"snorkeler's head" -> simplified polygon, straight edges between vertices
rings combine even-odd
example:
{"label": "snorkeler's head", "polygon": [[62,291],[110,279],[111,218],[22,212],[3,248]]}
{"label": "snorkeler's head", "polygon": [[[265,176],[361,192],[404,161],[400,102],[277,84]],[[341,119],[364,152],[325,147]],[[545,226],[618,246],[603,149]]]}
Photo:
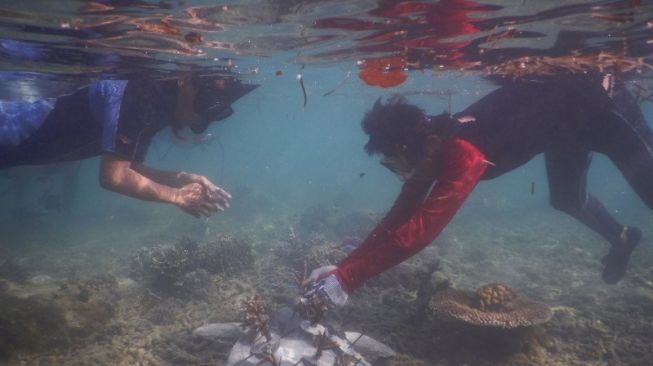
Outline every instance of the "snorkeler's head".
{"label": "snorkeler's head", "polygon": [[364,148],[368,154],[382,154],[386,157],[400,156],[410,162],[418,161],[423,152],[427,137],[425,132],[428,122],[428,117],[422,109],[414,105],[407,103],[403,97],[396,95],[383,102],[379,97],[371,110],[367,112],[362,121],[362,129],[370,137]]}
{"label": "snorkeler's head", "polygon": [[230,116],[234,111],[230,105],[257,87],[259,85],[245,84],[239,80],[232,77],[197,77],[193,81],[196,91],[193,107],[194,111],[203,118],[202,120],[191,125],[190,128],[193,132],[198,134],[204,132],[210,123],[222,120]]}
{"label": "snorkeler's head", "polygon": [[379,97],[371,110],[367,112],[362,122],[362,128],[369,137],[365,149],[369,155],[382,153],[383,157],[381,164],[403,179],[411,178],[417,171],[430,174],[430,168],[428,163],[418,170],[419,163],[431,160],[439,153],[442,141],[456,134],[460,124],[459,121],[446,112],[435,116],[429,116],[420,108],[407,102],[403,97],[396,95],[383,102]]}

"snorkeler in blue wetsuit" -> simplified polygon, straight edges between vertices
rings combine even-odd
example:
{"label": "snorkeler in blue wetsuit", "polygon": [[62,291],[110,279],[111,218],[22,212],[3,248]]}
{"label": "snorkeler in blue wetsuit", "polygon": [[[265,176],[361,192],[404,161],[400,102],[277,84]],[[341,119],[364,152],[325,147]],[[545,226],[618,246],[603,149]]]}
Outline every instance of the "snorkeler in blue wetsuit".
{"label": "snorkeler in blue wetsuit", "polygon": [[229,207],[230,194],[203,176],[191,173],[162,171],[143,164],[150,140],[159,131],[169,125],[178,137],[184,139],[179,132],[187,127],[197,134],[203,133],[211,122],[225,119],[233,113],[230,105],[256,86],[244,84],[234,78],[216,77],[208,78],[189,77],[180,79],[163,81],[147,79],[99,81],[62,97],[32,101],[0,101],[0,169],[21,165],[37,165],[82,159],[101,155],[99,181],[104,188],[139,199],[173,204],[195,217],[206,216]]}

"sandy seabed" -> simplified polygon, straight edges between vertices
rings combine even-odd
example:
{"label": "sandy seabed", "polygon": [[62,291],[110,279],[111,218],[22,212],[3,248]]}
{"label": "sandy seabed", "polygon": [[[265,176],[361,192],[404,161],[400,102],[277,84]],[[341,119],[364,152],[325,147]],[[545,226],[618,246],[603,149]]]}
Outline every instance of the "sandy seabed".
{"label": "sandy seabed", "polygon": [[[245,228],[237,226],[238,217],[219,224],[184,221],[175,224],[150,219],[137,227],[114,221],[77,230],[46,222],[36,223],[28,232],[17,228],[7,231],[22,244],[8,247],[0,271],[0,365],[223,365],[232,344],[194,339],[191,330],[206,323],[240,321],[239,301],[256,293],[262,297],[270,312],[293,301],[299,292],[293,275],[318,265],[336,262],[374,223],[360,219],[363,229],[330,232],[309,215],[302,220],[277,215],[274,220],[263,217],[252,219]],[[600,259],[607,249],[607,243],[575,222],[555,212],[516,217],[505,215],[481,218],[470,211],[456,218],[436,241],[413,258],[369,282],[353,296],[345,307],[328,313],[325,320],[334,328],[361,331],[394,348],[400,356],[377,363],[385,365],[649,365],[653,357],[653,256],[653,231],[641,224],[645,237],[633,256],[627,277],[617,285],[604,285],[600,278]],[[471,290],[490,282],[503,282],[528,297],[551,305],[555,316],[543,325],[510,331],[475,328],[434,318],[426,305],[432,293],[447,286]],[[173,248],[184,235],[201,244],[225,233],[237,238],[250,248],[255,260],[236,271],[184,270],[176,291],[166,290],[145,275],[135,275],[135,259],[143,249],[157,245]]]}

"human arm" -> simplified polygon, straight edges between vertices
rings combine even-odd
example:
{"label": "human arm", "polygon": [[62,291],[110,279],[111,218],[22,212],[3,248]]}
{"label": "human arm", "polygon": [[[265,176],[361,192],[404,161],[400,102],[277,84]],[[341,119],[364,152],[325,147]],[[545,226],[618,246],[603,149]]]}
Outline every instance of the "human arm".
{"label": "human arm", "polygon": [[222,210],[218,204],[208,199],[202,184],[195,182],[177,187],[162,184],[133,168],[131,162],[118,155],[106,153],[101,158],[99,178],[101,186],[106,189],[138,199],[157,202],[174,204],[184,211],[196,217],[208,216],[213,212]]}
{"label": "human arm", "polygon": [[460,139],[453,139],[444,143],[441,157],[439,173],[436,183],[429,194],[404,222],[396,226],[385,224],[386,220],[374,229],[361,246],[353,251],[337,265],[336,269],[331,272],[338,280],[346,292],[350,293],[360,287],[368,279],[400,263],[424,248],[439,234],[454,215],[475,186],[486,169],[484,155],[470,143]]}
{"label": "human arm", "polygon": [[208,178],[202,175],[180,171],[182,172],[165,171],[142,164],[132,164],[133,169],[137,172],[160,184],[170,187],[179,188],[193,183],[197,183],[201,185],[210,199],[218,205],[220,212],[229,207],[229,201],[232,197],[228,192],[212,183]]}

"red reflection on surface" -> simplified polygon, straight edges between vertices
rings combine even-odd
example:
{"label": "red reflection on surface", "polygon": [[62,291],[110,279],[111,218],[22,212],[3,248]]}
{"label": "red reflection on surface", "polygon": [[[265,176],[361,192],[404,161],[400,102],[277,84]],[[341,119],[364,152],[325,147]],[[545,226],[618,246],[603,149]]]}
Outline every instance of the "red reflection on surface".
{"label": "red reflection on surface", "polygon": [[466,0],[442,0],[436,3],[426,2],[411,2],[396,0],[379,0],[377,8],[367,13],[372,16],[385,19],[368,19],[328,18],[320,20],[314,25],[319,28],[331,28],[362,31],[377,31],[359,40],[356,49],[363,52],[376,53],[382,52],[406,55],[383,58],[366,59],[360,63],[361,70],[358,76],[369,85],[388,87],[401,84],[406,79],[405,68],[418,69],[440,65],[452,64],[465,55],[465,47],[470,46],[470,41],[446,41],[450,38],[477,33],[481,31],[477,26],[479,20],[469,15],[496,10],[497,8]]}
{"label": "red reflection on surface", "polygon": [[404,59],[400,57],[388,57],[390,58],[372,59],[365,60],[361,62],[360,67],[359,78],[367,84],[371,86],[377,86],[387,88],[397,86],[403,83],[408,78],[404,70],[406,63]]}

